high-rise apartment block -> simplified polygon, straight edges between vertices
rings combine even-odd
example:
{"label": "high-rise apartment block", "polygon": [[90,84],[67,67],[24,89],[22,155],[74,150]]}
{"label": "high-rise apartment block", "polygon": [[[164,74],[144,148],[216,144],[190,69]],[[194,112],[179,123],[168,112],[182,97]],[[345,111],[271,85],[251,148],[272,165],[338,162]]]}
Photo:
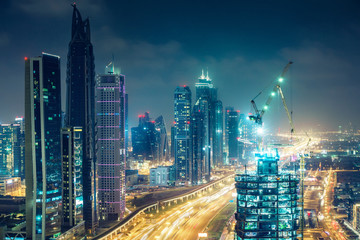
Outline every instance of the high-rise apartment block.
{"label": "high-rise apartment block", "polygon": [[256,154],[257,166],[257,170],[253,172],[245,170],[242,174],[237,174],[235,178],[237,194],[237,210],[235,216],[237,222],[235,230],[237,240],[243,240],[247,239],[256,240],[272,239],[293,240],[297,240],[297,231],[299,224],[299,209],[297,203],[298,197],[297,192],[299,180],[297,175],[279,171],[278,166],[279,156],[276,150],[273,152]]}
{"label": "high-rise apartment block", "polygon": [[83,136],[81,127],[66,127],[61,130],[61,144],[62,166],[62,231],[65,231],[79,224],[83,219],[83,179],[82,166]]}
{"label": "high-rise apartment block", "polygon": [[99,213],[100,221],[118,220],[123,218],[125,210],[125,167],[126,163],[125,128],[126,130],[125,115],[126,109],[125,76],[110,71],[108,74],[102,74],[97,76],[96,83],[96,100],[97,130],[97,166],[98,188],[98,195]]}
{"label": "high-rise apartment block", "polygon": [[60,232],[60,222],[59,207],[61,200],[61,157],[60,150],[61,108],[60,57],[54,55],[43,53],[41,57],[25,58],[25,161],[26,183],[26,230],[28,239],[47,239],[52,237]]}
{"label": "high-rise apartment block", "polygon": [[176,180],[179,182],[186,182],[191,180],[191,135],[190,131],[191,109],[191,92],[189,86],[184,86],[175,88],[174,97],[174,133],[173,131],[174,140],[173,145],[175,162]]}
{"label": "high-rise apartment block", "polygon": [[67,89],[66,126],[82,127],[83,131],[83,195],[84,207],[83,212],[87,234],[95,234],[95,230],[97,226],[98,213],[97,204],[96,174],[95,127],[95,70],[93,48],[90,37],[90,27],[89,18],[83,21],[79,11],[74,3],[73,8],[71,39],[69,44],[67,64]]}

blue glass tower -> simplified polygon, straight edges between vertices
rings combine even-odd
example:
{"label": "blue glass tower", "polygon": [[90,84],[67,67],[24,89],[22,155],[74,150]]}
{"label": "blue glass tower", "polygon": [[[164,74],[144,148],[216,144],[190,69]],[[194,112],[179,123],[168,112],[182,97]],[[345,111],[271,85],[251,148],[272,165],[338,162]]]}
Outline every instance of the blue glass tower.
{"label": "blue glass tower", "polygon": [[43,53],[42,56],[29,59],[25,58],[25,158],[26,192],[26,227],[28,239],[49,239],[60,232],[60,225],[59,204],[61,200],[61,166],[60,143],[61,115],[61,105],[60,58],[54,55]]}
{"label": "blue glass tower", "polygon": [[189,86],[184,86],[175,88],[174,97],[174,142],[171,144],[174,144],[175,169],[176,173],[176,180],[179,182],[185,182],[191,180],[191,166],[190,162],[191,158],[190,137],[191,137],[190,130],[191,108],[191,92]]}
{"label": "blue glass tower", "polygon": [[89,19],[83,20],[75,4],[73,6],[72,28],[71,35],[71,40],[69,44],[67,67],[67,101],[66,126],[73,126],[82,127],[83,131],[83,183],[84,213],[85,227],[88,234],[94,234],[97,224],[97,217],[96,174],[95,163],[96,165],[95,138],[95,70],[93,48],[90,37],[90,26]]}

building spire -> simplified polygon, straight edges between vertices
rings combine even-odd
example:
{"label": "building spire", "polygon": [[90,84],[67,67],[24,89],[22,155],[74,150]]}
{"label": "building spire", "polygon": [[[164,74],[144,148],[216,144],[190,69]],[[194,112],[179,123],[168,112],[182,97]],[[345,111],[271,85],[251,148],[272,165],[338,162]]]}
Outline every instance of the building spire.
{"label": "building spire", "polygon": [[202,75],[198,78],[201,79],[206,79],[204,74],[204,70],[202,68]]}
{"label": "building spire", "polygon": [[209,78],[208,69],[207,71],[206,80],[209,81],[211,81],[210,76]]}

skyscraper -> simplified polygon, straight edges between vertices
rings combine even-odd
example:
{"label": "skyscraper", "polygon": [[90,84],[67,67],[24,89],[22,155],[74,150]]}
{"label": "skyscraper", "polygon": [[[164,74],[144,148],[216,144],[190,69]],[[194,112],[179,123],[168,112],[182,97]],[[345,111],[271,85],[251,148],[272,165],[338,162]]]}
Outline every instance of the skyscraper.
{"label": "skyscraper", "polygon": [[193,108],[191,122],[191,147],[192,151],[191,160],[191,170],[192,174],[191,178],[192,184],[201,184],[210,181],[211,167],[211,158],[210,131],[209,117],[210,118],[209,104],[207,100],[200,97],[196,102]]}
{"label": "skyscraper", "polygon": [[159,151],[158,142],[158,133],[155,128],[155,121],[151,121],[148,112],[143,115],[139,115],[139,122],[138,127],[131,128],[131,132],[133,151],[133,156],[138,160],[147,160],[158,161],[158,149]]}
{"label": "skyscraper", "polygon": [[[222,156],[222,147],[219,145],[222,144],[222,135],[216,134],[216,130],[223,132],[222,121],[222,115],[222,105],[220,101],[218,104],[218,109],[221,105],[221,110],[217,118],[216,114],[217,96],[217,89],[213,85],[209,75],[205,76],[203,71],[202,74],[199,78],[199,81],[195,84],[196,90],[196,101],[195,105],[198,105],[199,107],[197,111],[204,111],[203,121],[204,129],[204,139],[202,148],[205,152],[204,173],[206,181],[210,181],[211,173],[211,169],[215,166],[217,162],[221,162]],[[218,124],[216,123],[218,120]]]}
{"label": "skyscraper", "polygon": [[212,130],[213,132],[213,155],[214,161],[213,161],[215,166],[222,166],[223,164],[223,136],[224,138],[223,131],[224,127],[223,120],[223,106],[221,101],[217,100],[214,104],[214,125]]}
{"label": "skyscraper", "polygon": [[169,161],[170,158],[169,145],[168,137],[166,129],[165,122],[163,116],[159,116],[159,117],[155,119],[155,128],[158,133],[157,135],[158,137],[157,141],[158,143],[158,155],[159,163],[167,161]]}
{"label": "skyscraper", "polygon": [[0,175],[5,175],[13,177],[16,176],[20,176],[21,166],[21,151],[20,146],[21,142],[20,129],[20,124],[0,124]]}
{"label": "skyscraper", "polygon": [[233,165],[237,164],[240,157],[239,145],[239,111],[235,111],[232,107],[228,107],[227,109],[226,118],[226,138],[227,142],[226,143],[228,151],[228,164]]}
{"label": "skyscraper", "polygon": [[174,152],[175,162],[176,180],[180,182],[191,181],[191,163],[190,165],[191,157],[191,135],[190,131],[191,109],[191,92],[189,86],[183,86],[175,88],[174,97],[174,144]]}
{"label": "skyscraper", "polygon": [[25,58],[25,150],[26,194],[26,230],[28,239],[47,239],[60,232],[60,225],[59,204],[61,200],[61,161],[60,150],[61,108],[60,57],[51,54],[43,53],[41,57]]}
{"label": "skyscraper", "polygon": [[257,171],[253,172],[248,172],[245,168],[245,173],[237,174],[235,178],[237,194],[237,209],[235,216],[237,222],[235,227],[236,235],[235,239],[239,240],[252,239],[250,240],[273,239],[284,239],[293,240],[297,239],[297,231],[299,224],[299,210],[297,207],[297,202],[298,198],[297,191],[299,180],[296,175],[282,172],[278,168],[278,164],[279,156],[276,152],[262,153],[256,154],[257,164]]}
{"label": "skyscraper", "polygon": [[25,121],[23,117],[16,117],[15,120],[15,124],[19,124],[20,126],[19,134],[17,138],[17,143],[15,146],[15,150],[18,154],[18,158],[16,157],[15,156],[14,162],[15,172],[15,176],[21,177],[21,179],[25,179]]}
{"label": "skyscraper", "polygon": [[82,136],[82,127],[66,127],[61,130],[61,143],[62,165],[62,231],[65,231],[79,224],[83,219],[83,200],[82,157],[83,157],[82,153],[83,149],[82,145],[83,141]]}
{"label": "skyscraper", "polygon": [[89,19],[83,21],[79,11],[74,3],[73,8],[72,24],[71,39],[69,45],[67,68],[67,99],[66,126],[73,126],[82,127],[83,131],[83,183],[84,213],[85,227],[88,234],[94,234],[97,223],[96,169],[95,168],[96,159],[95,144],[95,72],[93,48],[90,37],[90,26]]}
{"label": "skyscraper", "polygon": [[98,182],[98,195],[99,213],[100,221],[118,220],[123,218],[125,210],[125,170],[126,160],[125,137],[125,114],[126,110],[125,81],[125,76],[112,72],[108,72],[110,73],[98,75],[96,81],[96,102],[97,124],[97,160]]}

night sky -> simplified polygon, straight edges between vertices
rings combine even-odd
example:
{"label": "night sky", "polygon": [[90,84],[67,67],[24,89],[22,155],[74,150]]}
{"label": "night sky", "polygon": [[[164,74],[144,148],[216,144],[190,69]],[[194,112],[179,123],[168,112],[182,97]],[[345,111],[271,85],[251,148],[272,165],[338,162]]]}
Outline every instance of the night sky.
{"label": "night sky", "polygon": [[[148,110],[153,118],[163,114],[169,127],[173,119],[173,91],[177,85],[190,85],[195,99],[194,86],[203,69],[208,70],[224,106],[233,106],[246,114],[251,111],[250,100],[275,80],[289,60],[295,61],[287,75],[283,86],[289,107],[293,109],[295,125],[299,128],[319,130],[337,129],[340,124],[345,128],[351,123],[360,128],[360,66],[360,3],[356,1],[240,1],[179,1],[175,0],[153,1],[143,0],[115,1],[78,0],[77,5],[83,18],[89,17],[90,21],[95,58],[96,72],[101,74],[114,53],[116,66],[126,77],[126,86],[129,97],[130,128],[137,124],[137,116]],[[45,52],[61,55],[63,103],[64,110],[67,50],[70,39],[72,8],[69,0],[2,0],[0,11],[0,122],[6,123],[24,114],[24,56],[33,57]],[[278,98],[271,103],[269,114],[264,116],[265,126],[271,131],[280,128],[285,131],[289,128],[284,110]],[[267,91],[256,100],[259,108],[265,103]]]}

